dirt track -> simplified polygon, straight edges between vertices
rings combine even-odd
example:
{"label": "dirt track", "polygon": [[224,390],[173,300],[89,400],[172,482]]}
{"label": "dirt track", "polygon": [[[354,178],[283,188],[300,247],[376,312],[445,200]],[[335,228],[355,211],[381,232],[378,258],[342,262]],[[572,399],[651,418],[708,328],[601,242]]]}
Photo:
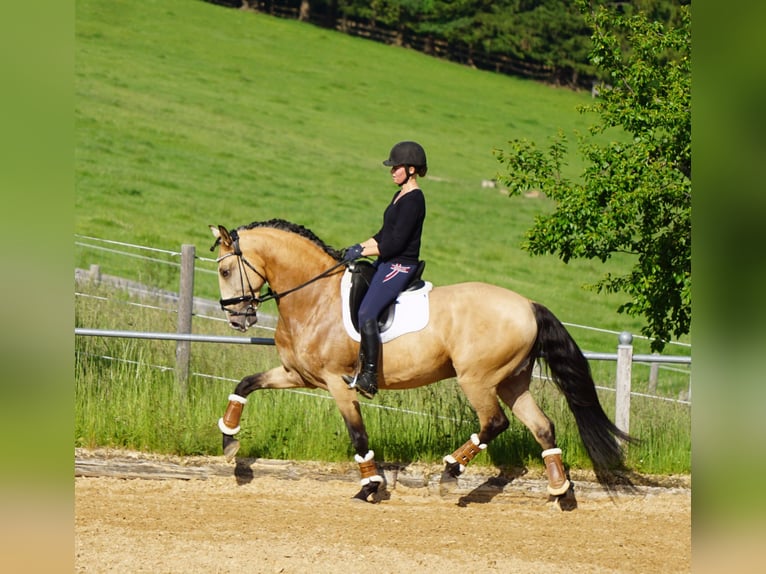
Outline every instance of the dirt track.
{"label": "dirt track", "polygon": [[334,573],[339,571],[359,573],[440,572],[604,573],[689,572],[691,568],[691,492],[686,478],[674,487],[639,487],[637,492],[608,497],[600,486],[575,478],[575,494],[562,507],[545,495],[543,478],[527,476],[508,481],[469,470],[453,492],[441,493],[431,468],[417,468],[387,472],[388,497],[375,505],[351,500],[359,486],[354,465],[299,464],[273,461],[240,461],[236,467],[218,458],[190,460],[150,457],[133,453],[91,453],[79,451],[76,456],[75,505],[76,572],[181,572]]}

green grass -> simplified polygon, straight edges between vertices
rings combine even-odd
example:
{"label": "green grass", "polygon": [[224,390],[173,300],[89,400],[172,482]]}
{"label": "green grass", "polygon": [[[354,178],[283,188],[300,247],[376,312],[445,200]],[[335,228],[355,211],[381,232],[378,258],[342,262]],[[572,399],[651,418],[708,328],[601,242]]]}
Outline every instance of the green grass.
{"label": "green grass", "polygon": [[[553,208],[545,198],[508,198],[496,189],[481,188],[481,180],[493,178],[501,167],[491,152],[520,136],[543,142],[560,128],[572,139],[593,120],[575,110],[591,96],[481,71],[297,22],[197,2],[76,0],[75,233],[172,251],[191,243],[203,257],[212,241],[207,224],[237,225],[278,217],[307,226],[330,245],[340,247],[362,240],[376,230],[393,189],[382,161],[395,141],[417,139],[429,155],[429,175],[421,181],[429,203],[422,255],[428,262],[426,277],[437,285],[476,279],[508,287],[545,304],[564,322],[637,333],[641,322],[615,312],[623,296],[596,294],[582,288],[609,271],[622,273],[631,263],[625,255],[606,264],[578,260],[566,265],[554,257],[531,257],[518,247],[535,216]],[[218,452],[220,437],[213,426],[233,385],[230,381],[192,380],[182,410],[171,375],[145,365],[173,364],[172,343],[77,338],[77,444],[112,444],[172,452]],[[310,456],[316,447],[335,448],[326,457],[346,460],[350,448],[332,402],[294,393],[263,392],[246,409],[243,441],[255,456]],[[446,381],[423,391],[388,395],[384,399],[455,414],[458,426],[430,415],[409,423],[388,411],[372,410],[365,415],[378,452],[405,457],[442,456],[474,430],[470,411]],[[103,272],[177,291],[177,270],[171,266],[76,246],[74,266],[100,265]],[[196,370],[235,380],[275,363],[274,350],[195,345]],[[174,331],[174,321],[145,324],[141,311],[92,314],[78,307],[79,326]],[[514,427],[489,450],[492,460],[520,460],[540,454],[525,428]],[[585,351],[614,352],[616,335],[572,327],[572,333]],[[199,273],[195,285],[196,296],[218,299],[215,275]],[[662,376],[662,392],[674,397],[688,386],[688,374]],[[614,364],[594,363],[597,380],[613,384]],[[577,177],[583,167],[577,154],[571,154],[567,175]],[[103,354],[140,361],[137,366],[96,359]],[[648,368],[634,367],[638,386],[643,385]],[[219,327],[205,323],[194,331],[209,333]],[[648,352],[648,345],[637,339],[636,352]],[[288,405],[286,415],[273,408],[276,403]],[[314,416],[329,421],[314,429]],[[573,445],[570,462],[578,456]]]}
{"label": "green grass", "polygon": [[[95,0],[77,1],[76,70],[76,186],[75,233],[172,250],[194,243],[201,253],[212,243],[207,224],[236,226],[277,216],[307,226],[331,246],[342,247],[365,238],[377,229],[393,188],[383,161],[392,143],[409,137],[422,142],[429,154],[429,176],[422,181],[429,202],[422,257],[428,261],[428,277],[438,285],[472,278],[506,286],[541,301],[571,322],[638,331],[640,323],[613,312],[623,298],[584,291],[581,285],[594,282],[607,270],[623,270],[630,261],[623,256],[606,266],[588,261],[564,264],[554,257],[533,258],[518,247],[537,214],[552,208],[545,199],[507,198],[499,190],[481,188],[481,180],[493,178],[501,167],[491,152],[513,138],[526,137],[543,142],[560,128],[570,135],[584,131],[592,119],[575,110],[591,96],[460,66],[408,50],[383,45],[294,21],[227,9],[201,2],[134,2],[129,4]],[[98,260],[105,272],[120,275],[135,273],[136,263],[101,253]],[[76,250],[75,264],[85,268],[95,259],[92,251]],[[199,295],[214,297],[217,286],[211,281],[198,283]],[[571,154],[570,176],[582,171],[579,155]]]}

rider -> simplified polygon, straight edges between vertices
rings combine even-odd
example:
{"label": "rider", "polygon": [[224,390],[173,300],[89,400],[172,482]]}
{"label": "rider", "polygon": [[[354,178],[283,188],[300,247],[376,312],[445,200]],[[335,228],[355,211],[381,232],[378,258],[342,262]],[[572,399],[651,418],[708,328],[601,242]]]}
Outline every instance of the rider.
{"label": "rider", "polygon": [[382,226],[377,233],[365,241],[347,248],[344,253],[344,261],[351,262],[363,256],[377,256],[374,266],[376,270],[368,290],[361,303],[358,314],[361,341],[359,355],[360,372],[353,378],[345,375],[343,379],[365,397],[372,398],[377,392],[377,374],[381,343],[378,325],[378,316],[398,295],[408,284],[418,265],[422,230],[426,212],[425,198],[416,178],[425,176],[427,171],[426,155],[422,146],[414,141],[402,141],[393,146],[387,159],[382,163],[390,168],[392,179],[399,188],[384,212]]}

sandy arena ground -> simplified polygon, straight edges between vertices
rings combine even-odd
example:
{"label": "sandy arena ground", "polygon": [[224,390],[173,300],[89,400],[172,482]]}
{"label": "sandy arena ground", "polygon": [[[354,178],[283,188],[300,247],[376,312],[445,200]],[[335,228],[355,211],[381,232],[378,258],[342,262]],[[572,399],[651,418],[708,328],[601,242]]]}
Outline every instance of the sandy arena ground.
{"label": "sandy arena ground", "polygon": [[358,489],[357,466],[254,460],[226,463],[223,458],[184,459],[125,452],[89,452],[77,450],[75,460],[75,564],[77,572],[184,573],[336,573],[378,574],[407,572],[526,573],[674,573],[691,571],[691,491],[688,476],[668,481],[662,486],[639,486],[637,490],[610,496],[597,484],[573,477],[574,492],[561,504],[548,498],[542,476],[504,477],[481,474],[470,468],[452,492],[443,492],[438,483],[439,468],[386,468],[387,494],[377,505],[351,500]]}

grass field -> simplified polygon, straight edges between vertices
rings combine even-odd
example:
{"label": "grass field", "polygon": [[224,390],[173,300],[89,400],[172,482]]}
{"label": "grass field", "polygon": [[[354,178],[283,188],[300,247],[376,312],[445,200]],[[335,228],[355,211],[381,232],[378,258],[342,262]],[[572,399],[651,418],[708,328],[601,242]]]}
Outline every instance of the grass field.
{"label": "grass field", "polygon": [[[625,256],[607,264],[580,260],[566,265],[553,256],[532,258],[518,246],[537,214],[552,208],[544,198],[507,198],[497,189],[481,188],[481,180],[493,178],[501,167],[491,152],[513,138],[524,137],[543,142],[560,128],[573,137],[593,120],[575,110],[591,96],[468,68],[403,49],[386,46],[297,22],[195,2],[180,1],[116,3],[103,0],[77,0],[75,233],[178,251],[182,243],[195,244],[200,252],[211,244],[207,224],[240,225],[277,216],[307,226],[331,246],[342,247],[368,237],[377,228],[393,188],[382,161],[395,141],[411,138],[422,142],[429,154],[429,176],[422,182],[429,202],[423,249],[430,279],[439,285],[473,278],[505,286],[545,303],[569,322],[637,332],[641,324],[616,312],[621,296],[597,295],[582,288],[609,271],[624,270],[630,261]],[[135,272],[136,263],[100,256],[104,272],[120,275]],[[197,283],[200,296],[215,296],[216,284],[212,281]],[[74,263],[84,268],[93,262],[92,253],[77,251]],[[570,171],[574,177],[581,170],[579,155],[572,153]]]}
{"label": "grass field", "polygon": [[[307,226],[329,244],[339,248],[364,239],[378,229],[384,208],[394,190],[382,161],[395,141],[412,138],[423,144],[429,155],[429,175],[421,181],[429,204],[422,254],[428,263],[425,277],[437,285],[479,279],[507,287],[544,303],[565,322],[614,331],[639,332],[641,322],[615,312],[623,297],[584,290],[608,271],[619,274],[631,264],[627,255],[603,264],[587,261],[561,262],[553,256],[532,258],[518,247],[535,216],[554,207],[543,197],[507,198],[499,189],[483,188],[481,180],[494,178],[501,167],[492,154],[509,140],[524,137],[543,143],[560,128],[572,140],[593,120],[575,110],[591,96],[464,67],[405,49],[381,45],[303,23],[186,0],[115,2],[104,0],[76,0],[75,234],[179,252],[181,244],[193,244],[204,257],[212,240],[207,224],[239,225],[279,217]],[[166,345],[77,340],[78,442],[87,445],[94,441],[190,452],[217,448],[219,436],[210,433],[210,416],[219,416],[221,398],[230,391],[231,383],[189,391],[203,405],[193,420],[175,407],[170,375],[159,376],[143,367],[125,367],[120,371],[87,356],[120,351],[138,361],[151,362],[153,348],[166,359]],[[150,262],[79,247],[75,249],[75,267],[99,264],[104,273],[140,280],[165,289],[177,290],[178,274]],[[273,421],[252,440],[259,456],[275,456],[285,443],[296,449],[299,434],[287,438],[294,421]],[[131,314],[93,314],[78,307],[78,326],[161,329]],[[456,429],[430,428],[411,431],[439,457],[454,447]],[[573,335],[586,351],[615,352],[615,334],[574,328]],[[382,431],[397,423],[380,413],[367,420],[382,449],[414,449],[400,445],[402,434]],[[516,460],[536,450],[518,429],[490,449]],[[215,299],[219,296],[214,275],[199,275],[194,294]],[[668,430],[658,421],[648,423],[644,433],[661,441]],[[167,424],[158,425],[151,407],[159,401],[167,405]],[[209,372],[222,369],[215,356],[194,358]],[[568,175],[576,177],[583,167],[576,153],[571,154]],[[266,393],[255,401],[308,401]],[[689,465],[685,437],[673,451],[686,453],[676,468]],[[135,382],[148,380],[160,388],[146,395]],[[347,456],[347,442],[341,439],[334,456]],[[105,400],[103,393],[123,393],[118,401]],[[569,462],[577,461],[577,446],[570,447]],[[648,346],[638,339],[636,352],[648,352]],[[306,412],[302,403],[287,418]],[[430,395],[406,400],[434,402]],[[674,355],[690,351],[672,346]],[[328,442],[321,431],[315,440]],[[431,389],[450,387],[448,381]]]}

